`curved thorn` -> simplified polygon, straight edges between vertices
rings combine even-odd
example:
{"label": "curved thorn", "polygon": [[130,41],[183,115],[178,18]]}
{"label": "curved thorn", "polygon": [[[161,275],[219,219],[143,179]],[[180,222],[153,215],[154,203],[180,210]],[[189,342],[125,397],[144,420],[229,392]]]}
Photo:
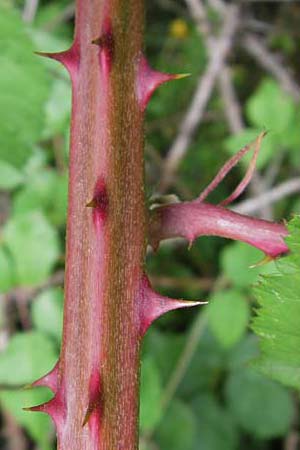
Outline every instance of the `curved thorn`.
{"label": "curved thorn", "polygon": [[256,166],[256,164],[259,153],[261,146],[262,139],[266,136],[266,132],[262,132],[257,138],[255,142],[255,147],[252,159],[251,160],[248,168],[245,175],[241,181],[232,193],[232,194],[220,203],[221,206],[226,206],[231,203],[242,194],[250,182],[254,173]]}
{"label": "curved thorn", "polygon": [[79,46],[75,40],[73,44],[68,50],[61,52],[53,52],[55,53],[47,52],[40,52],[38,51],[34,52],[36,55],[52,59],[57,61],[61,63],[68,71],[73,82],[77,75],[79,67],[80,59]]}
{"label": "curved thorn", "polygon": [[228,160],[219,171],[212,181],[209,184],[199,196],[196,201],[200,202],[204,202],[204,201],[212,191],[214,191],[216,188],[227,175],[239,162],[255,145],[255,150],[253,158],[249,168],[244,178],[235,190],[233,194],[221,203],[223,204],[227,204],[241,194],[248,184],[252,177],[260,146],[261,141],[266,134],[265,130],[253,141],[245,146],[237,153]]}

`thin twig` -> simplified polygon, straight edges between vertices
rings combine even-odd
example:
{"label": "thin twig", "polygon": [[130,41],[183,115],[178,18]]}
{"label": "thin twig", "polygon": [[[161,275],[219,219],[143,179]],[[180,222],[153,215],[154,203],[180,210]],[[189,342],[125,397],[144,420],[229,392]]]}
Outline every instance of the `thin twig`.
{"label": "thin twig", "polygon": [[211,289],[215,281],[213,278],[207,278],[187,277],[173,278],[175,277],[160,276],[150,275],[150,279],[153,285],[161,287],[170,288],[185,289],[190,288],[194,289],[209,290]]}
{"label": "thin twig", "polygon": [[[204,332],[207,325],[207,313],[203,310],[199,311],[195,320],[190,329],[187,337],[185,346],[180,356],[167,384],[164,391],[161,402],[161,407],[164,413],[166,411],[179,386],[187,371],[196,352],[199,341]],[[224,276],[220,276],[215,282],[212,292],[216,292],[224,288],[227,284],[227,280]],[[150,431],[149,436],[152,436],[154,430]]]}
{"label": "thin twig", "polygon": [[299,442],[299,434],[296,430],[292,430],[288,435],[284,443],[284,450],[296,450],[300,448],[298,446]]}
{"label": "thin twig", "polygon": [[31,23],[34,21],[37,11],[39,4],[39,0],[26,0],[22,15],[22,17],[23,21],[27,23]]}
{"label": "thin twig", "polygon": [[[224,61],[218,75],[218,81],[220,92],[223,102],[225,115],[230,129],[233,134],[237,134],[243,131],[244,125],[240,105],[235,90],[230,70]],[[212,34],[212,32],[206,8],[204,4],[201,0],[186,0],[190,12],[195,21],[200,32],[204,34],[207,49],[210,54],[214,53],[215,38]],[[258,173],[254,173],[253,178],[250,184],[250,191],[255,195],[259,195],[265,190],[265,186],[264,182]],[[218,0],[214,1],[210,1],[212,7],[225,21],[226,15],[226,9],[223,4],[222,0]],[[259,214],[261,218],[272,219],[272,209],[268,207],[261,210]]]}
{"label": "thin twig", "polygon": [[270,162],[269,167],[267,167],[265,172],[264,175],[265,186],[266,186],[268,191],[271,187],[272,187],[282,166],[282,163],[286,153],[285,149],[280,149],[280,151],[274,155],[273,159]]}
{"label": "thin twig", "polygon": [[41,284],[37,286],[31,287],[18,287],[10,291],[6,295],[8,299],[17,299],[18,302],[26,304],[33,298],[37,296],[41,292],[51,287],[57,286],[61,286],[64,281],[64,270],[60,270],[55,273],[47,280]]}
{"label": "thin twig", "polygon": [[[175,394],[181,381],[184,377],[196,352],[199,341],[204,332],[207,325],[207,312],[200,310],[187,335],[186,343],[166,386],[161,401],[161,408],[164,415],[169,406],[171,401]],[[217,280],[216,280],[213,292],[223,288],[227,284],[227,280],[222,276]],[[153,429],[147,433],[147,439],[151,439],[155,430]]]}
{"label": "thin twig", "polygon": [[5,350],[6,347],[8,343],[9,337],[9,329],[7,317],[7,311],[6,298],[4,294],[0,294],[0,314],[1,318],[0,337],[0,353]]}
{"label": "thin twig", "polygon": [[234,34],[238,25],[238,9],[236,5],[229,5],[222,31],[214,46],[214,52],[210,54],[210,58],[208,66],[204,74],[199,79],[193,99],[179,128],[178,134],[168,153],[164,163],[163,171],[161,179],[160,192],[164,192],[172,183],[174,174],[186,152],[193,136],[203,117],[204,112],[215,85],[218,74],[231,47]]}
{"label": "thin twig", "polygon": [[4,421],[3,433],[7,440],[9,450],[26,450],[27,446],[26,438],[21,428],[17,423],[14,417],[7,411],[3,408],[2,414]]}
{"label": "thin twig", "polygon": [[242,118],[242,114],[240,104],[238,101],[236,93],[233,84],[232,80],[231,69],[226,65],[224,65],[221,70],[218,79],[219,87],[224,106],[224,110],[230,130],[232,134],[237,134],[244,130],[244,124]]}
{"label": "thin twig", "polygon": [[231,209],[239,213],[246,214],[254,213],[263,207],[270,205],[291,195],[297,192],[300,192],[300,178],[294,178],[282,183],[268,191],[254,198],[246,200],[240,203]]}
{"label": "thin twig", "polygon": [[[231,132],[234,134],[240,133],[244,127],[241,110],[233,84],[230,68],[224,62],[218,74],[218,82],[220,91],[224,105],[224,110]],[[200,33],[204,35],[207,49],[210,53],[214,52],[215,36],[213,35],[206,7],[201,0],[185,0],[189,9],[190,13],[194,20]],[[217,11],[223,17],[225,12],[226,11],[217,7]],[[215,4],[213,7],[216,8]]]}
{"label": "thin twig", "polygon": [[299,85],[295,82],[290,74],[284,65],[277,61],[276,56],[268,50],[268,48],[257,38],[251,34],[247,33],[244,38],[242,42],[244,47],[266,71],[270,73],[280,84],[283,89],[288,93],[292,95],[295,100],[300,101],[300,89]]}
{"label": "thin twig", "polygon": [[164,412],[166,410],[175,394],[180,383],[184,377],[196,351],[199,341],[205,330],[207,322],[207,314],[201,311],[197,316],[189,332],[187,337],[186,344],[173,372],[164,390],[163,396],[161,402],[161,407]]}

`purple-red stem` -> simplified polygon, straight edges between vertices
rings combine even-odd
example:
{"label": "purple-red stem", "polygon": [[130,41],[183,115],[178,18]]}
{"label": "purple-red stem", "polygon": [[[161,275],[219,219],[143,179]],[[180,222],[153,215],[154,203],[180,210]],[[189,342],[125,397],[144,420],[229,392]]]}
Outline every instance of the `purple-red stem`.
{"label": "purple-red stem", "polygon": [[138,406],[140,331],[139,315],[136,306],[145,252],[145,220],[143,162],[143,117],[136,95],[135,86],[142,45],[143,19],[143,0],[78,0],[76,7],[76,27],[74,44],[68,52],[52,56],[66,64],[71,76],[73,92],[70,163],[69,202],[67,232],[67,249],[63,340],[58,372],[57,388],[52,405],[52,414],[57,427],[59,450],[138,449]]}

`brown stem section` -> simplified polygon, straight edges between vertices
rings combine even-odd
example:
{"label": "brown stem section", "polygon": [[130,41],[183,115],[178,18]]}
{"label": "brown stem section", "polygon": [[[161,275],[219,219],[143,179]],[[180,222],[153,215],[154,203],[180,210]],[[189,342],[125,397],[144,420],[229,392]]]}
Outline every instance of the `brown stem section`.
{"label": "brown stem section", "polygon": [[143,119],[135,93],[135,83],[138,59],[141,53],[143,26],[143,0],[77,0],[77,12],[75,41],[67,64],[72,77],[73,91],[68,222],[67,229],[67,252],[63,341],[59,369],[57,399],[63,412],[57,420],[59,450],[133,450],[138,448],[137,424],[138,420],[139,358],[140,347],[139,320],[136,303],[145,251],[145,217],[143,175]]}

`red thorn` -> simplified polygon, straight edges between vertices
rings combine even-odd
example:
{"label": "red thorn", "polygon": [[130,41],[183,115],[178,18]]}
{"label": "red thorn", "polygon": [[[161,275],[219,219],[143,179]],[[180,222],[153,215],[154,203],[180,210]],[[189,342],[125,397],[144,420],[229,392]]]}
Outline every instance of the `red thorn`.
{"label": "red thorn", "polygon": [[58,389],[58,383],[59,365],[59,361],[58,361],[52,370],[47,374],[36,381],[32,383],[30,387],[38,387],[42,386],[47,387],[51,389],[53,393],[56,393]]}
{"label": "red thorn", "polygon": [[138,71],[137,78],[137,97],[142,111],[144,111],[151,97],[156,89],[161,85],[167,82],[173,80],[180,79],[190,75],[188,74],[173,74],[163,73],[152,69],[149,65],[143,54],[139,61]]}
{"label": "red thorn", "polygon": [[99,57],[100,65],[106,77],[108,77],[112,67],[114,55],[114,40],[112,27],[111,20],[107,18],[104,20],[103,27],[101,35],[97,38],[92,40],[91,43],[98,46],[100,51],[99,52]]}
{"label": "red thorn", "polygon": [[65,418],[65,410],[66,410],[63,392],[59,391],[51,400],[42,404],[31,407],[27,407],[23,408],[24,411],[33,412],[41,412],[50,415],[56,425],[57,429],[61,429]]}
{"label": "red thorn", "polygon": [[68,50],[61,52],[50,53],[46,52],[35,52],[38,56],[46,57],[57,61],[64,65],[64,66],[68,71],[72,80],[74,80],[78,72],[79,66],[80,57],[79,46],[75,40],[73,44]]}
{"label": "red thorn", "polygon": [[109,207],[109,198],[105,181],[103,178],[99,178],[95,186],[92,200],[86,203],[86,207],[93,208],[93,220],[95,225],[101,224],[106,218],[108,213]]}
{"label": "red thorn", "polygon": [[197,301],[191,301],[179,299],[174,299],[167,297],[161,295],[153,290],[148,279],[145,274],[142,279],[140,293],[140,325],[141,335],[144,335],[147,330],[152,322],[164,314],[168,312],[173,310],[185,308],[207,304],[207,302]]}
{"label": "red thorn", "polygon": [[45,403],[31,407],[23,407],[22,410],[28,412],[45,412],[45,408],[47,404],[48,403]]}
{"label": "red thorn", "polygon": [[277,259],[278,257],[273,256],[266,254],[263,258],[262,260],[258,261],[258,262],[251,265],[248,267],[251,269],[263,266]]}
{"label": "red thorn", "polygon": [[103,401],[101,387],[101,382],[99,370],[96,367],[92,372],[90,377],[89,388],[89,393],[88,406],[86,410],[82,425],[84,428],[88,423],[90,431],[94,436],[99,438],[101,425],[101,415],[103,407]]}

